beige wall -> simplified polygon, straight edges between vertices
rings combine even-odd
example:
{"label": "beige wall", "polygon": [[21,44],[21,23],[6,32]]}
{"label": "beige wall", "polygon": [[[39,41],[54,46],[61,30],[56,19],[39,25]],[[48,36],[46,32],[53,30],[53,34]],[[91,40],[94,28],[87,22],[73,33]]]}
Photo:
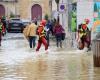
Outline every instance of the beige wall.
{"label": "beige wall", "polygon": [[[49,5],[49,1],[47,0],[26,0],[28,1],[24,0],[20,0],[22,1],[19,1],[18,6],[19,4],[19,10],[21,17],[22,18],[26,18],[31,19],[31,9],[34,4],[39,4],[42,8],[42,10],[43,18],[46,13],[49,14],[50,13],[49,10],[50,12]],[[23,5],[23,3],[24,3],[24,4]]]}
{"label": "beige wall", "polygon": [[[24,0],[20,0],[18,4],[19,6],[19,10],[21,17],[22,18],[26,18],[31,19],[31,9],[34,4],[39,4],[42,8],[42,12],[43,18],[46,13],[49,14],[50,13],[49,10],[50,12],[49,7],[49,3],[48,2],[50,1],[46,0],[26,0],[28,1]],[[23,3],[24,3],[24,4],[23,5]]]}
{"label": "beige wall", "polygon": [[49,4],[49,0],[20,0],[16,3],[9,3],[5,2],[7,3],[3,2],[0,2],[0,4],[4,5],[6,12],[6,16],[9,16],[12,11],[15,15],[20,15],[21,18],[27,19],[31,19],[31,9],[34,4],[39,4],[42,8],[42,13],[43,17],[42,15],[43,18],[46,13],[49,14],[50,13]]}
{"label": "beige wall", "polygon": [[18,2],[18,6],[20,17],[23,18],[28,18],[28,8],[30,4],[30,0],[25,1],[27,0],[21,0]]}
{"label": "beige wall", "polygon": [[5,15],[8,16],[11,14],[9,13],[14,13],[14,15],[16,11],[15,10],[15,5],[16,7],[15,3],[6,3],[0,2],[0,4],[4,6],[5,10]]}
{"label": "beige wall", "polygon": [[43,9],[44,9],[43,13],[46,13],[50,15],[50,9],[49,4],[49,0],[43,0],[42,5],[43,5]]}

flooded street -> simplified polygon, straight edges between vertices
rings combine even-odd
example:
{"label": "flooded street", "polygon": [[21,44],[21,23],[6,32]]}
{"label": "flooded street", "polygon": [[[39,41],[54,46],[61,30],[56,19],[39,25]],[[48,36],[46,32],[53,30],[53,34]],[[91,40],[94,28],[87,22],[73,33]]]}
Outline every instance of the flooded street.
{"label": "flooded street", "polygon": [[[93,63],[92,53],[78,53],[74,51],[76,50],[70,51],[66,50],[66,48],[61,49],[57,49],[53,42],[52,41],[50,48],[49,46],[49,51],[47,52],[44,51],[44,47],[41,48],[39,52],[36,52],[35,49],[31,49],[29,48],[27,40],[23,39],[23,35],[19,33],[20,34],[18,34],[8,33],[10,34],[9,38],[8,36],[3,40],[2,45],[0,48],[0,80],[100,80],[100,68],[94,68]],[[13,34],[13,38],[12,39],[12,34]],[[20,37],[19,39],[17,38]]]}

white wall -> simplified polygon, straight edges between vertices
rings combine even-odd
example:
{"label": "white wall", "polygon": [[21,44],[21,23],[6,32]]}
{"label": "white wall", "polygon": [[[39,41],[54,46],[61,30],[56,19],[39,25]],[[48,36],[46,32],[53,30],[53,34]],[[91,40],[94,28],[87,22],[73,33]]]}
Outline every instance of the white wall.
{"label": "white wall", "polygon": [[[90,29],[93,25],[93,20],[94,6],[94,1],[92,0],[78,0],[77,7],[77,26],[84,21],[85,18],[87,18],[91,21],[90,22],[88,26]],[[93,41],[94,37],[94,33],[91,34],[91,38]]]}
{"label": "white wall", "polygon": [[[68,8],[64,13],[60,13],[60,22],[65,30],[67,31],[68,29],[68,11],[67,13]],[[66,3],[66,9],[67,7],[67,0],[60,0],[60,4],[64,3],[65,5]]]}
{"label": "white wall", "polygon": [[[66,31],[68,28],[68,20],[67,15],[68,17],[67,13],[68,15],[67,11],[63,13],[57,12],[57,7],[55,1],[56,0],[53,0],[52,5],[53,3],[52,7],[52,11],[54,11],[54,14],[53,14],[56,19],[59,13],[60,21],[60,23]],[[67,0],[60,0],[59,4],[64,3],[66,4],[66,8],[67,6]]]}
{"label": "white wall", "polygon": [[78,25],[83,22],[85,18],[88,18],[90,21],[89,27],[91,27],[93,23],[93,7],[94,9],[93,1],[91,0],[78,0],[77,5],[77,25]]}

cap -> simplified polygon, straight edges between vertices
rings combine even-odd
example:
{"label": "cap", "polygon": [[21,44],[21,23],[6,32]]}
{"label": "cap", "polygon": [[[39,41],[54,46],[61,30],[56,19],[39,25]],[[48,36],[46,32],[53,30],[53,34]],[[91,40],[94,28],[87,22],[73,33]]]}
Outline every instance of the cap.
{"label": "cap", "polygon": [[87,23],[89,23],[91,21],[88,19],[83,20]]}

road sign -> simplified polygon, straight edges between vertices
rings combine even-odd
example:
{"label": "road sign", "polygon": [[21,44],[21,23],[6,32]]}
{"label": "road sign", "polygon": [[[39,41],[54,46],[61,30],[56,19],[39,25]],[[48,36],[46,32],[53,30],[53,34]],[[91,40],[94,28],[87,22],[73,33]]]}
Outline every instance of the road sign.
{"label": "road sign", "polygon": [[66,12],[67,8],[67,5],[64,3],[60,3],[59,6],[59,12],[62,13]]}

